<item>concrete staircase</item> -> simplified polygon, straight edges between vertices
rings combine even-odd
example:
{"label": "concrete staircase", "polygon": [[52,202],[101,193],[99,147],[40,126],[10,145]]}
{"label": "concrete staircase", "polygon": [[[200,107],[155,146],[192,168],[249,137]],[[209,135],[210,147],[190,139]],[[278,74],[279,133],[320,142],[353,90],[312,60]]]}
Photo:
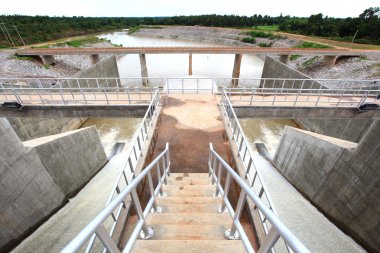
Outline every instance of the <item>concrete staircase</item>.
{"label": "concrete staircase", "polygon": [[220,197],[212,197],[215,193],[215,186],[210,184],[211,183],[207,173],[172,173],[168,180],[168,185],[164,186],[163,191],[168,195],[165,197],[157,197],[157,205],[162,208],[162,213],[149,213],[146,224],[154,229],[154,236],[148,240],[137,240],[133,248],[133,252],[235,252],[245,252],[243,244],[240,240],[226,240],[223,233],[232,225],[232,220],[228,213],[219,213],[218,208],[222,200]]}

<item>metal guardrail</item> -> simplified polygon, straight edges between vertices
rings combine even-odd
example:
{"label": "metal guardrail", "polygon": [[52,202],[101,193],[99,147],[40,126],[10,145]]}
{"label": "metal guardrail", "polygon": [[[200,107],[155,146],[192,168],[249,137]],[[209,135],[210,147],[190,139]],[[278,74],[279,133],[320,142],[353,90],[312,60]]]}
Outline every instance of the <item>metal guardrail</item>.
{"label": "metal guardrail", "polygon": [[[159,213],[160,209],[156,203],[156,196],[162,193],[162,186],[166,179],[170,174],[170,161],[169,144],[167,143],[164,151],[157,156],[144,170],[129,183],[123,191],[122,191],[74,238],[61,252],[66,253],[78,252],[81,248],[88,240],[95,233],[102,243],[108,252],[115,253],[120,252],[115,242],[107,232],[103,224],[107,218],[113,215],[114,210],[118,209],[122,205],[124,205],[127,198],[130,197],[137,213],[139,219],[129,239],[124,248],[123,252],[130,252],[139,234],[144,239],[150,239],[153,235],[153,230],[145,225],[145,221],[147,216],[153,208],[152,210]],[[137,187],[146,176],[147,176],[150,193],[150,198],[144,210],[142,208],[136,189]],[[151,171],[156,169],[158,180],[156,186],[154,186]]]}
{"label": "metal guardrail", "polygon": [[[148,137],[149,130],[152,125],[154,120],[157,115],[157,110],[159,106],[160,100],[159,92],[157,89],[147,110],[139,128],[135,133],[136,133],[131,143],[132,145],[127,152],[125,163],[117,179],[115,184],[112,189],[111,193],[106,203],[106,206],[126,188],[131,180],[136,177],[135,172],[139,157],[143,155],[143,145],[145,141]],[[122,210],[126,206],[121,204],[118,208],[115,215],[114,211],[111,215],[112,217],[112,226],[108,234],[112,237],[119,219]],[[86,249],[86,253],[91,251],[96,238],[95,233],[91,238]]]}
{"label": "metal guardrail", "polygon": [[[266,186],[259,171],[257,169],[254,162],[253,158],[253,154],[250,148],[249,144],[242,128],[235,113],[232,105],[226,93],[227,92],[223,92],[221,102],[224,114],[228,119],[227,126],[230,130],[232,134],[232,140],[235,141],[236,145],[238,149],[238,154],[241,159],[243,165],[245,170],[245,177],[248,181],[250,186],[255,193],[267,206],[277,217],[277,213],[269,194]],[[259,211],[259,216],[265,233],[268,234],[270,230],[270,224],[268,224],[268,221],[264,215]]]}
{"label": "metal guardrail", "polygon": [[224,90],[228,95],[230,101],[241,106],[277,106],[300,107],[358,107],[363,104],[370,103],[380,104],[378,97],[380,93],[380,86],[376,87],[355,89],[305,89],[296,88],[292,89],[288,88],[226,88]]}
{"label": "metal guardrail", "polygon": [[[270,222],[271,226],[264,240],[261,244],[258,253],[268,252],[272,250],[274,246],[280,237],[283,239],[293,252],[302,253],[310,252],[298,239],[280,220],[271,209],[266,206],[259,196],[257,196],[250,186],[215,152],[211,143],[210,142],[209,163],[209,172],[212,177],[213,183],[216,183],[216,195],[221,194],[223,201],[219,211],[223,213],[226,209],[232,218],[233,222],[230,229],[225,232],[225,237],[229,239],[236,239],[240,237],[248,253],[249,252],[255,252],[239,220],[248,196],[251,199],[261,214]],[[228,198],[228,195],[231,183],[231,179],[237,183],[241,189],[236,209],[234,210]],[[221,179],[223,176],[225,170],[226,179],[224,188],[221,184]]]}

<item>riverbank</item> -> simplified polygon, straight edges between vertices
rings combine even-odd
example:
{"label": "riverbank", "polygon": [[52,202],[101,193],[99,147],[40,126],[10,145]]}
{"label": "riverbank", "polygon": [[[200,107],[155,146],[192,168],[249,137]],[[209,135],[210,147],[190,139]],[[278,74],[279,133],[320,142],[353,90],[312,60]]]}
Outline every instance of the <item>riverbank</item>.
{"label": "riverbank", "polygon": [[[271,44],[271,47],[293,47],[301,43],[303,39],[308,39],[304,36],[297,37],[286,34],[281,34],[289,37],[280,39],[276,38],[272,39],[255,37],[256,43],[254,44],[242,42],[243,38],[248,36],[243,34],[249,30],[245,29],[221,28],[211,27],[182,26],[167,26],[160,29],[141,28],[130,36],[157,38],[161,38],[177,40],[183,40],[210,43],[214,43],[223,46],[248,46],[257,47],[261,44]],[[322,56],[292,56],[289,62],[290,66],[307,75],[313,78],[326,79],[376,79],[380,78],[380,56],[375,56],[355,58],[346,58],[339,60],[335,66],[324,66]],[[328,39],[323,42],[328,44]]]}

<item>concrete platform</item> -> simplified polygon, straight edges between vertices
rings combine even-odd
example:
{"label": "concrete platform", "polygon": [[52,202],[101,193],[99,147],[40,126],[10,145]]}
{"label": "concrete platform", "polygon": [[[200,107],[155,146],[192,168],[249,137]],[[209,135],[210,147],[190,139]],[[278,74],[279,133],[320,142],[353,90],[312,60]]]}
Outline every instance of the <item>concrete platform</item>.
{"label": "concrete platform", "polygon": [[321,213],[294,188],[266,159],[259,155],[255,155],[254,159],[256,167],[261,174],[278,215],[281,220],[305,245],[311,252],[319,252],[323,253],[330,252],[366,252],[363,248],[340,230]]}

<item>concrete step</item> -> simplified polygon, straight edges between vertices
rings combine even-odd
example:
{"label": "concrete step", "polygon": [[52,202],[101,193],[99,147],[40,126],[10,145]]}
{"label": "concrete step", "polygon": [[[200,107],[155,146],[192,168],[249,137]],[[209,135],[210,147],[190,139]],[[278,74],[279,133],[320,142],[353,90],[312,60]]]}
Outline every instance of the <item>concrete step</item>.
{"label": "concrete step", "polygon": [[146,221],[149,226],[152,225],[168,224],[177,225],[199,225],[203,224],[208,225],[222,225],[229,226],[232,224],[232,220],[229,215],[230,214],[224,213],[195,213],[188,212],[190,213],[175,213],[177,214],[169,213],[153,213],[149,214]]}
{"label": "concrete step", "polygon": [[222,200],[220,197],[185,197],[171,197],[167,196],[169,197],[157,197],[156,201],[158,205],[165,204],[203,204],[216,205],[220,205]]}
{"label": "concrete step", "polygon": [[194,212],[201,213],[217,213],[218,211],[218,205],[208,204],[203,204],[205,203],[200,204],[196,204],[192,203],[194,204],[161,204],[160,207],[162,207],[162,211],[165,213],[190,213]]}
{"label": "concrete step", "polygon": [[167,181],[169,185],[210,185],[211,183],[211,179],[207,177],[207,178],[200,177],[196,178],[188,178],[178,177],[172,178],[174,177],[168,177]]}
{"label": "concrete step", "polygon": [[207,253],[211,252],[228,253],[236,253],[245,252],[243,244],[240,240],[204,240],[200,241],[188,240],[163,240],[159,241],[155,240],[137,240],[132,252],[137,253],[160,252],[170,252],[168,253],[177,252],[186,252]]}
{"label": "concrete step", "polygon": [[181,186],[175,185],[164,185],[163,187],[163,191],[170,197],[176,196],[179,197],[185,196],[192,197],[212,197],[215,192],[215,186],[209,185],[185,185]]}
{"label": "concrete step", "polygon": [[208,175],[208,173],[171,173],[169,178],[179,178],[177,179],[181,178],[183,179],[198,178],[209,178]]}
{"label": "concrete step", "polygon": [[225,240],[224,233],[229,227],[226,225],[207,225],[203,224],[195,225],[171,224],[159,224],[150,226],[154,229],[154,236],[149,240]]}

